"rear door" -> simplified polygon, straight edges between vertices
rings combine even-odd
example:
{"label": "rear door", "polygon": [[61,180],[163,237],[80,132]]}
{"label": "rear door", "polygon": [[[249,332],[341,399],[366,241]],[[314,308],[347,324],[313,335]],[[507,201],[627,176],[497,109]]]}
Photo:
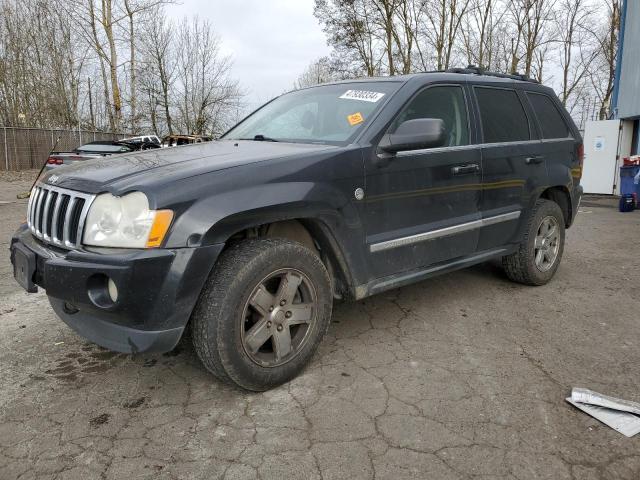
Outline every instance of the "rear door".
{"label": "rear door", "polygon": [[545,159],[550,185],[567,185],[580,177],[581,171],[575,170],[579,160],[577,156],[577,145],[571,129],[560,110],[561,106],[558,99],[541,92],[526,91],[525,95],[537,120],[542,138],[539,152]]}
{"label": "rear door", "polygon": [[475,85],[473,89],[475,97],[482,138],[482,188],[480,212],[483,220],[478,246],[479,251],[488,250],[518,241],[518,226],[526,219],[531,199],[538,189],[547,184],[546,160],[535,124],[525,108],[523,95],[514,87]]}

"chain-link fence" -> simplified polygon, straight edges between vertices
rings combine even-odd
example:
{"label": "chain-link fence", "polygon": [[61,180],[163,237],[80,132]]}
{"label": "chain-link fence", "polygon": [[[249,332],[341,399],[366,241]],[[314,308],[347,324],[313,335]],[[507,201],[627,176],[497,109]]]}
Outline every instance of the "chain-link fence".
{"label": "chain-link fence", "polygon": [[55,151],[69,151],[89,142],[100,140],[111,140],[123,138],[131,135],[79,130],[44,129],[13,127],[0,127],[0,170],[20,170],[40,168],[47,158],[49,152],[55,147]]}

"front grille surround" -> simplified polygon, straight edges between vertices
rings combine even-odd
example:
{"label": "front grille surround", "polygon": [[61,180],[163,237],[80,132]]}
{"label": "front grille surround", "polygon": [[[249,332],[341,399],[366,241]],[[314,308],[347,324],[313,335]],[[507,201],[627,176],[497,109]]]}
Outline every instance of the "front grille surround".
{"label": "front grille surround", "polygon": [[39,184],[33,189],[30,196],[27,213],[27,223],[33,235],[44,242],[53,245],[66,249],[80,249],[86,217],[95,195],[43,184]]}

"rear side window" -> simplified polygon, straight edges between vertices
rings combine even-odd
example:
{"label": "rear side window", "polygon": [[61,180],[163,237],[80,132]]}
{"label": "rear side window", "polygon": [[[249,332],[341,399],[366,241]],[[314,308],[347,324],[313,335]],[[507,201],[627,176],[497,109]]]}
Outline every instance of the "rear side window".
{"label": "rear side window", "polygon": [[479,87],[475,87],[475,91],[479,106],[484,138],[485,143],[509,142],[529,140],[530,136],[528,120],[517,94],[514,90]]}
{"label": "rear side window", "polygon": [[565,121],[551,98],[543,94],[532,93],[528,92],[527,96],[533,108],[542,130],[542,136],[544,139],[565,138],[570,135],[570,131]]}

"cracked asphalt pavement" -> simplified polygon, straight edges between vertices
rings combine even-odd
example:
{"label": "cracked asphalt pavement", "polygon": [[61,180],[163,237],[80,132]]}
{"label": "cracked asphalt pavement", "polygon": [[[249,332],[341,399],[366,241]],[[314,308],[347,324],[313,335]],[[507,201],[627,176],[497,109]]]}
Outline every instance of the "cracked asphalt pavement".
{"label": "cracked asphalt pavement", "polygon": [[586,199],[568,236],[563,262],[555,279],[548,286],[533,288],[510,283],[496,264],[487,264],[392,291],[357,303],[336,305],[333,326],[309,368],[293,382],[263,394],[246,393],[219,383],[201,367],[187,341],[168,354],[132,356],[108,352],[78,337],[54,315],[43,293],[28,296],[12,280],[7,249],[11,233],[24,216],[25,201],[15,201],[15,194],[30,186],[26,178],[0,178],[0,391],[0,479],[296,479],[444,479],[477,478],[530,479],[640,479],[640,436],[628,439],[564,402],[573,385],[640,402],[639,368],[640,258],[636,246],[640,232],[640,212],[620,214],[611,200]]}

